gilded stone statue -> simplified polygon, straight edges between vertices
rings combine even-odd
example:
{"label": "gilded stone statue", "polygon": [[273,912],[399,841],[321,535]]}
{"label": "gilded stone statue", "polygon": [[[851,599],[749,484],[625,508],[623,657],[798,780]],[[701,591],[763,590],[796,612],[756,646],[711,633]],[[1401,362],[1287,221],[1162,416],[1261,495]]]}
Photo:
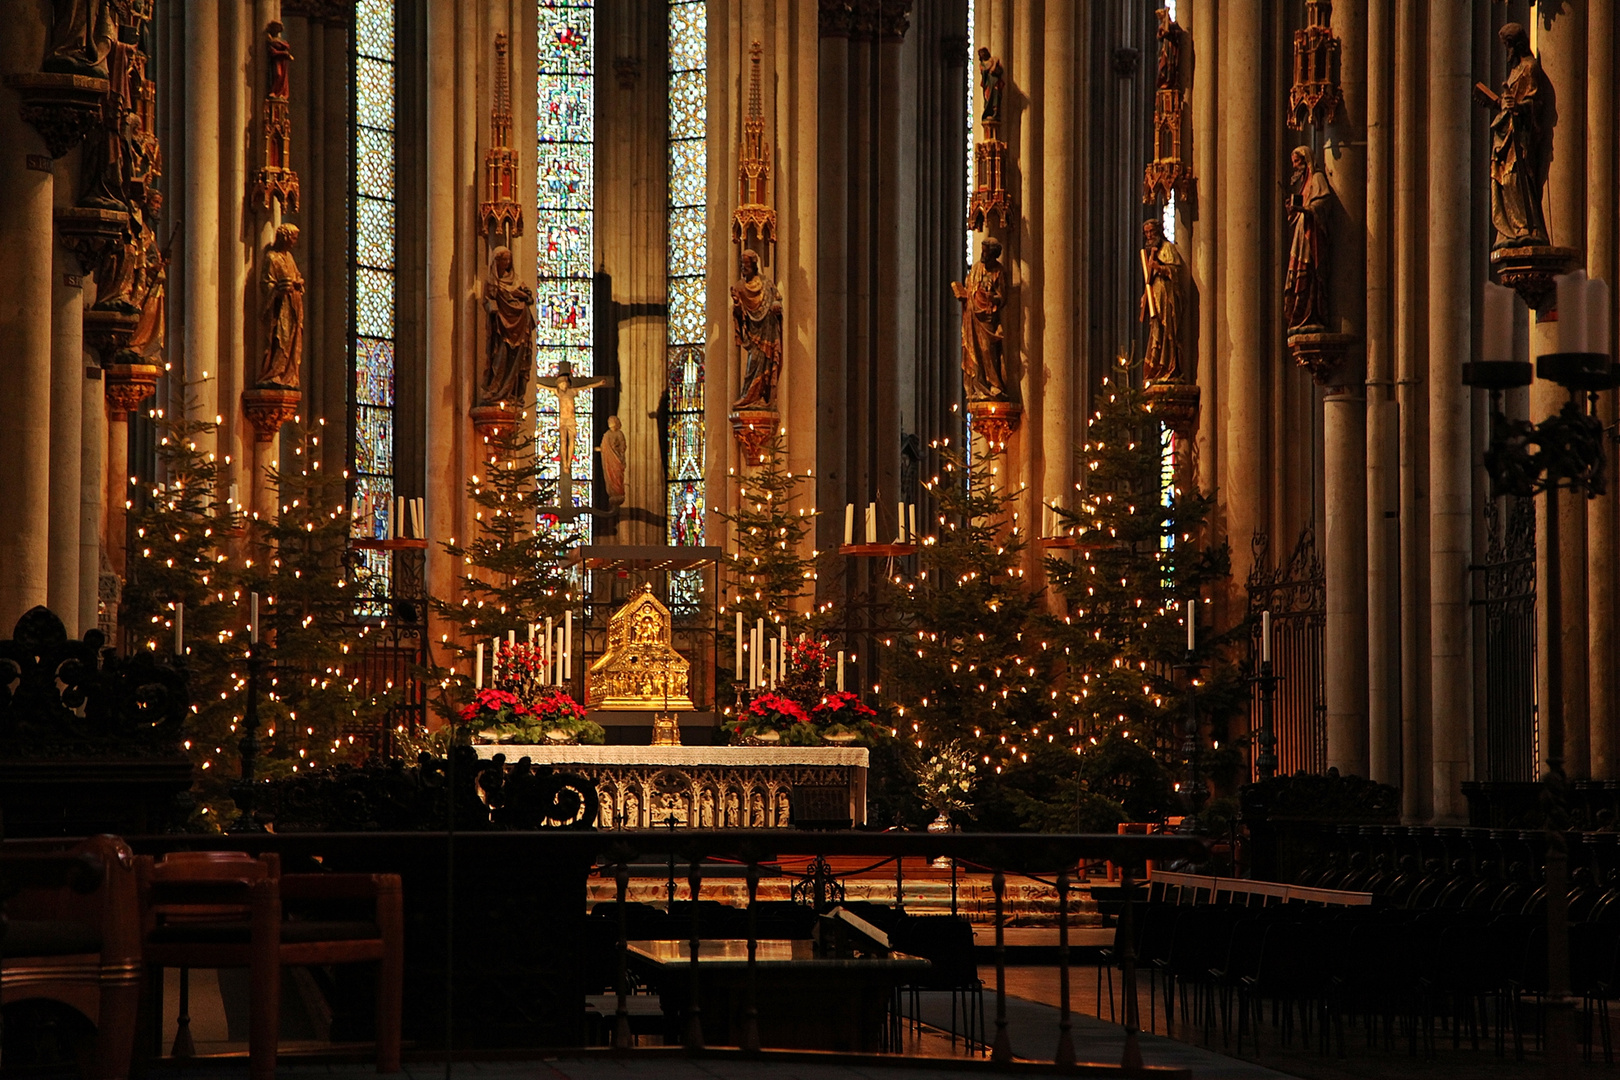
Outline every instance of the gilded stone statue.
{"label": "gilded stone statue", "polygon": [[1326,326],[1328,218],[1332,206],[1333,192],[1323,171],[1315,166],[1310,147],[1298,146],[1292,152],[1292,183],[1298,187],[1285,197],[1285,207],[1292,230],[1283,299],[1285,325],[1289,330],[1320,329]]}
{"label": "gilded stone statue", "polygon": [[491,254],[488,277],[484,285],[483,296],[487,319],[486,363],[479,386],[478,402],[486,405],[504,402],[521,405],[525,398],[534,352],[535,317],[533,291],[516,280],[511,250],[503,245],[495,248]]}
{"label": "gilded stone statue", "polygon": [[264,303],[262,314],[265,332],[263,357],[256,385],[298,389],[300,381],[304,325],[304,280],[296,264],[292,251],[300,233],[296,226],[285,224],[276,229],[274,241],[265,256],[263,277]]}
{"label": "gilded stone statue", "polygon": [[1181,330],[1183,284],[1186,274],[1186,265],[1176,245],[1164,238],[1161,222],[1156,218],[1149,218],[1143,224],[1143,244],[1139,255],[1145,284],[1139,306],[1139,320],[1147,326],[1147,340],[1144,352],[1144,378],[1147,383],[1176,383],[1188,381],[1182,361]]}
{"label": "gilded stone statue", "polygon": [[993,125],[999,123],[1001,117],[1005,80],[1004,67],[1000,58],[992,56],[988,47],[980,47],[977,52],[980,85],[983,102],[980,119],[984,123]]}
{"label": "gilded stone statue", "polygon": [[740,278],[731,287],[732,318],[735,341],[748,360],[740,393],[732,408],[774,409],[782,366],[782,299],[775,284],[760,271],[758,254],[751,249],[744,249],[740,257]]}
{"label": "gilded stone statue", "polygon": [[607,419],[608,429],[603,436],[597,451],[601,454],[602,470],[610,507],[616,508],[624,503],[626,496],[626,472],[627,442],[619,417],[615,415]]}
{"label": "gilded stone statue", "polygon": [[988,238],[981,244],[981,259],[970,269],[965,283],[952,283],[953,293],[962,304],[962,365],[965,394],[969,400],[1006,400],[1001,314],[1006,300],[1005,271],[999,260],[1002,248],[999,241]]}
{"label": "gilded stone statue", "polygon": [[1493,249],[1550,244],[1540,201],[1551,156],[1556,103],[1553,86],[1529,46],[1529,38],[1522,25],[1509,22],[1497,34],[1507,53],[1507,75],[1499,96],[1480,83],[1475,84],[1476,99],[1492,111],[1491,128],[1492,150],[1490,168],[1492,222],[1495,233]]}

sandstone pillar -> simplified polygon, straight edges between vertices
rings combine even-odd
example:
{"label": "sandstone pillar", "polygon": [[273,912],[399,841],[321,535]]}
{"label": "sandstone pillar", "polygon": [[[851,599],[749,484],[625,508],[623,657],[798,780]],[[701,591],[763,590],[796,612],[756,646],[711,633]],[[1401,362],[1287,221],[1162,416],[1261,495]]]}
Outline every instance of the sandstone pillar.
{"label": "sandstone pillar", "polygon": [[[427,7],[427,178],[431,204],[427,213],[426,332],[426,460],[432,464],[427,471],[426,506],[429,536],[443,541],[456,536],[464,480],[463,419],[459,414],[455,346],[456,298],[456,179],[471,163],[457,161],[456,103],[457,5],[454,0],[431,0]],[[432,595],[449,600],[455,594],[456,566],[432,546],[427,555],[427,588]]]}
{"label": "sandstone pillar", "polygon": [[[77,638],[82,633],[79,610],[81,442],[80,438],[85,360],[83,344],[84,280],[77,259],[58,244],[52,244],[51,288],[50,443],[47,604],[62,620],[70,637]],[[70,174],[64,169],[64,190]]]}
{"label": "sandstone pillar", "polygon": [[[52,347],[53,172],[51,158],[39,133],[21,118],[17,92],[0,87],[0,235],[6,238],[7,255],[0,263],[0,380],[6,394],[6,421],[0,424],[0,571],[0,636],[9,636],[20,614],[47,601]],[[50,6],[43,0],[12,0],[0,9],[6,31],[0,35],[0,76],[37,72],[43,57]]]}
{"label": "sandstone pillar", "polygon": [[[1617,627],[1616,561],[1620,559],[1617,529],[1620,502],[1612,482],[1605,494],[1588,503],[1588,581],[1590,761],[1592,779],[1620,779],[1620,687],[1615,670],[1620,658],[1620,631]],[[1586,250],[1588,275],[1616,286],[1615,65],[1616,29],[1614,0],[1587,0],[1587,159]],[[1616,423],[1616,394],[1612,390],[1603,394],[1598,409],[1606,427]],[[1619,476],[1614,444],[1605,442],[1606,476]],[[1611,312],[1611,345],[1615,341]]]}
{"label": "sandstone pillar", "polygon": [[[177,327],[181,355],[171,358],[173,370],[180,372],[196,416],[211,418],[220,413],[220,277],[226,238],[220,232],[221,135],[220,92],[220,6],[213,0],[185,0],[184,57],[185,97],[184,101],[185,153],[181,175],[186,217],[180,255],[182,304]],[[119,482],[110,483],[110,497],[121,507],[123,491]],[[199,449],[217,451],[217,439],[199,438]],[[116,423],[108,438],[118,442]],[[116,479],[123,474],[115,470],[110,475]]]}
{"label": "sandstone pillar", "polygon": [[1467,0],[1437,0],[1429,8],[1428,61],[1429,168],[1428,281],[1430,547],[1430,643],[1434,821],[1448,825],[1466,822],[1466,806],[1459,785],[1470,777],[1473,684],[1468,581],[1471,558],[1470,390],[1461,383],[1461,362],[1470,355],[1472,286],[1469,261],[1459,256],[1459,242],[1470,235],[1471,64],[1472,12]]}
{"label": "sandstone pillar", "polygon": [[[1073,492],[1077,409],[1073,378],[1079,360],[1075,328],[1080,309],[1076,275],[1075,176],[1079,162],[1076,155],[1076,81],[1066,76],[1075,69],[1075,6],[1060,4],[1045,7],[1043,66],[1058,77],[1049,80],[1042,104],[1042,157],[1039,182],[1044,186],[1042,236],[1042,342],[1040,371],[1032,371],[1030,382],[1040,384],[1041,471],[1038,475],[1038,500],[1032,500],[1027,520],[1038,537],[1046,514],[1040,503],[1056,503],[1072,510],[1076,505]],[[1063,601],[1054,591],[1050,599],[1060,612]],[[1039,569],[1042,551],[1031,545]]]}
{"label": "sandstone pillar", "polygon": [[81,377],[79,384],[81,395],[80,479],[78,524],[79,534],[78,618],[81,633],[99,624],[99,590],[102,561],[103,525],[106,503],[107,477],[107,421],[104,378],[99,368],[86,370],[98,377]]}

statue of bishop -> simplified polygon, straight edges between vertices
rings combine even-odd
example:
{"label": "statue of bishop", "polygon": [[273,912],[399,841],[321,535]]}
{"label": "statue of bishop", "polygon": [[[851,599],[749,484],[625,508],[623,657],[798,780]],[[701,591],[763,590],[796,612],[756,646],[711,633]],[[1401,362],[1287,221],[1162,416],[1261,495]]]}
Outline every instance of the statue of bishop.
{"label": "statue of bishop", "polygon": [[774,283],[760,271],[758,254],[751,249],[743,249],[740,258],[740,278],[731,287],[733,337],[748,361],[740,393],[733,405],[734,409],[774,409],[782,365],[782,302],[780,293]]}
{"label": "statue of bishop", "polygon": [[971,401],[1007,401],[1003,364],[1003,335],[1001,315],[1006,299],[1005,270],[999,259],[1003,246],[996,240],[986,237],[981,246],[981,259],[970,269],[965,283],[951,282],[953,293],[962,304],[962,364],[965,395]]}
{"label": "statue of bishop", "polygon": [[263,291],[264,352],[256,385],[297,389],[300,385],[304,324],[304,279],[296,264],[292,250],[299,236],[298,227],[284,223],[276,229],[273,243],[264,258]]}

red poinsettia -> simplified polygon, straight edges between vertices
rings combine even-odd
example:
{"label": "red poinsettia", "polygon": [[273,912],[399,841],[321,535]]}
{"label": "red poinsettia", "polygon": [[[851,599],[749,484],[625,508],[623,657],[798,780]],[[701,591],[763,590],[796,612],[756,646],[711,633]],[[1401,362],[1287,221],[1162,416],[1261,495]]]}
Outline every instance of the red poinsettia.
{"label": "red poinsettia", "polygon": [[514,718],[527,715],[528,709],[514,693],[494,688],[485,688],[477,692],[472,702],[463,707],[460,712],[461,720],[468,723],[479,722],[489,724],[508,723]]}

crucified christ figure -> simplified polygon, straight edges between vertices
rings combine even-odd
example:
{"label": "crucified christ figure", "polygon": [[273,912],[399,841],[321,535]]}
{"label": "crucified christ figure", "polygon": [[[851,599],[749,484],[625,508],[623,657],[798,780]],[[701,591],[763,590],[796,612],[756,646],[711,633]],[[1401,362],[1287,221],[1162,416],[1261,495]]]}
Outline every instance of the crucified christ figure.
{"label": "crucified christ figure", "polygon": [[559,477],[566,483],[571,481],[571,470],[578,431],[575,409],[575,399],[579,391],[600,386],[607,388],[615,384],[611,376],[574,379],[570,361],[560,361],[556,376],[537,378],[537,384],[557,394],[560,443]]}

